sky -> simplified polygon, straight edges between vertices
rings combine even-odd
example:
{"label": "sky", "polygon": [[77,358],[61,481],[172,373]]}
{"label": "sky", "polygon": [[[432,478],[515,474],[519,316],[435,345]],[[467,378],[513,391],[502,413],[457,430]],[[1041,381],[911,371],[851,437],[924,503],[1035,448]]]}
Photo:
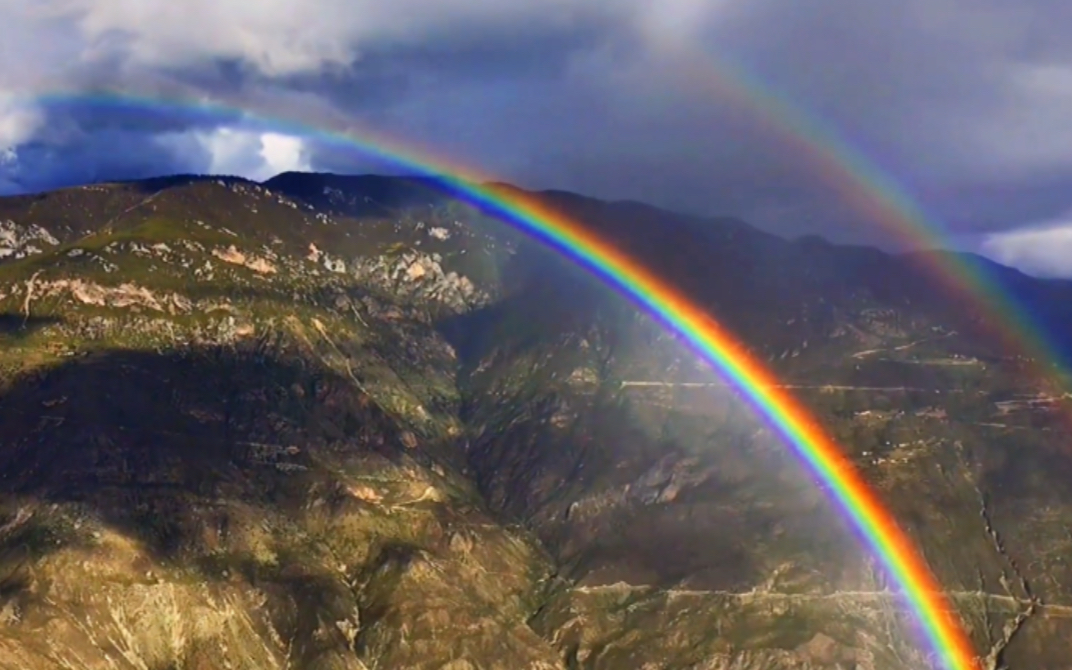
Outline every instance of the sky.
{"label": "sky", "polygon": [[523,187],[566,189],[602,198],[639,200],[687,213],[737,217],[787,237],[817,233],[839,241],[895,246],[898,237],[847,198],[837,178],[724,83],[725,64],[732,64],[789,104],[837,131],[844,140],[913,196],[945,229],[945,244],[978,252],[1036,275],[1072,277],[1072,41],[1072,3],[1049,0],[905,0],[895,3],[841,0],[509,0],[33,0],[0,0],[0,193],[26,192],[79,183],[183,172],[230,173],[262,180],[284,170],[389,171],[380,162],[279,129],[248,125],[240,116],[213,119],[162,113],[137,115],[88,105],[55,104],[55,95],[105,89],[148,95],[221,101],[265,115],[373,129]]}

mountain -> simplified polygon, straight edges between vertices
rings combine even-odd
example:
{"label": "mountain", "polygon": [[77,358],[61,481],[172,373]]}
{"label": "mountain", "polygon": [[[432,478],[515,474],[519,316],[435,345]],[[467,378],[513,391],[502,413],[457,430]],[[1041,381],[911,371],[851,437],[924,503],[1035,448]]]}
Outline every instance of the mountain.
{"label": "mountain", "polygon": [[[0,199],[0,664],[3,670],[432,669],[915,670],[934,666],[905,607],[820,486],[740,397],[649,317],[559,256],[420,179],[287,173],[264,183],[192,175],[92,186]],[[1055,381],[1035,376],[1024,352],[1007,350],[986,311],[944,290],[921,259],[809,238],[787,241],[732,219],[698,219],[631,202],[610,203],[560,191],[533,194],[636,256],[702,304],[769,366],[838,441],[916,543],[967,624],[987,668],[1067,670],[1072,653],[1072,463],[1068,449],[1070,398]],[[1069,332],[1072,283],[1037,280],[997,266],[994,274],[1058,335]]]}

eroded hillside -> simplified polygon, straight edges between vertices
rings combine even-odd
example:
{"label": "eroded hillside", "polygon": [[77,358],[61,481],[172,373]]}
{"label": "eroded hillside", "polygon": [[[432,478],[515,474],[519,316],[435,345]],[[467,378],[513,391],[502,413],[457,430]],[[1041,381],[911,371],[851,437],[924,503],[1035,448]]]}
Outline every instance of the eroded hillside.
{"label": "eroded hillside", "polygon": [[[181,178],[89,187],[0,200],[0,419],[0,668],[295,668],[534,668],[916,669],[929,664],[898,600],[815,481],[715,375],[635,308],[520,235],[414,180],[291,174],[261,185],[240,180]],[[870,250],[785,242],[733,221],[698,221],[643,207],[548,193],[544,197],[618,240],[702,301],[774,368],[838,438],[916,540],[993,667],[1063,669],[1072,655],[1072,547],[1065,397],[1032,377],[973,325],[979,316],[944,301],[907,262]]]}

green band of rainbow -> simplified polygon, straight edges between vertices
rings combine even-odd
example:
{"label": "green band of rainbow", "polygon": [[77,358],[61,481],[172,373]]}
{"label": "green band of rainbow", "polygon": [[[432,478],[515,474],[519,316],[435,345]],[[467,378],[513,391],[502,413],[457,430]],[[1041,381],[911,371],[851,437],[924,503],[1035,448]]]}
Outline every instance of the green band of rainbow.
{"label": "green band of rainbow", "polygon": [[978,667],[972,644],[941,589],[909,539],[830,438],[791,396],[777,388],[774,377],[705,311],[647,269],[577,223],[525,193],[478,182],[489,182],[472,171],[432,157],[429,152],[415,150],[377,134],[334,131],[276,118],[267,119],[235,107],[148,98],[110,92],[90,94],[63,94],[35,97],[40,104],[109,106],[154,112],[193,115],[207,120],[245,116],[279,132],[289,132],[350,149],[436,178],[444,188],[562,252],[615,287],[678,334],[746,396],[822,482],[899,587],[943,667],[952,670],[970,670]]}
{"label": "green band of rainbow", "polygon": [[837,447],[797,401],[777,387],[777,380],[707,313],[667,283],[602,239],[529,197],[464,186],[470,196],[492,206],[499,214],[569,255],[613,285],[682,336],[734,386],[742,391],[777,431],[782,434],[808,467],[827,485],[839,506],[843,509],[901,589],[944,666],[950,670],[964,670],[977,667],[972,644],[932,575],[900,527]]}

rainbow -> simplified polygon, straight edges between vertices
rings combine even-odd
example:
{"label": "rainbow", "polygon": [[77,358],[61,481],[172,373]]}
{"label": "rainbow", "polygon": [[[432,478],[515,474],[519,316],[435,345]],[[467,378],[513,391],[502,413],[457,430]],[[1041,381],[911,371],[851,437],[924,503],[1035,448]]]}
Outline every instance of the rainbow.
{"label": "rainbow", "polygon": [[[732,101],[736,105],[751,112],[750,119],[759,123],[782,143],[794,148],[811,162],[823,180],[862,215],[913,249],[949,248],[949,234],[940,218],[927,212],[910,193],[833,126],[793,104],[744,67],[723,55],[716,57],[686,43],[661,41],[662,52],[674,58],[677,76],[691,88],[709,97]],[[949,254],[942,257],[920,257],[919,265],[949,294],[980,306],[990,319],[990,331],[1008,350],[1030,354],[1034,359],[1034,370],[1041,379],[1053,379],[1064,385],[1072,379],[1068,357],[1032,314],[980,264],[967,257]]]}
{"label": "rainbow", "polygon": [[262,117],[236,106],[135,96],[105,91],[92,94],[65,94],[34,97],[31,102],[53,106],[87,106],[133,113],[182,115],[208,122],[233,119],[359,151],[368,156],[434,178],[441,187],[482,210],[505,221],[570,258],[617,289],[685,340],[700,356],[714,366],[786,440],[802,461],[822,482],[901,591],[941,665],[949,670],[971,670],[980,667],[971,642],[940,586],[906,534],[831,439],[796,399],[778,388],[775,378],[723,327],[694,302],[632,258],[530,194],[488,183],[491,179],[380,134],[350,130],[337,131],[284,119]]}

